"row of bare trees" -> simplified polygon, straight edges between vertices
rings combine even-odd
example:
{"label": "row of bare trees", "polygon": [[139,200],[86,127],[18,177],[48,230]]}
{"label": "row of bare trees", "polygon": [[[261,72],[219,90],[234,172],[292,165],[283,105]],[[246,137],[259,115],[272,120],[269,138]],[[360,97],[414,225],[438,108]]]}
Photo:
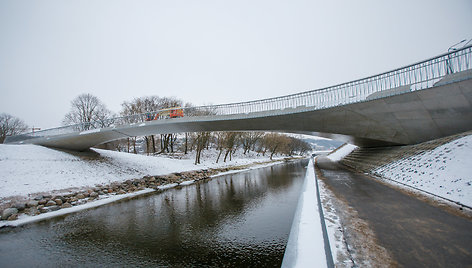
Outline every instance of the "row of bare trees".
{"label": "row of bare trees", "polygon": [[222,161],[224,162],[231,161],[233,156],[238,150],[244,154],[251,152],[264,156],[268,156],[272,159],[276,154],[289,156],[298,155],[303,155],[307,153],[312,149],[310,145],[302,140],[283,134],[275,133],[253,132],[227,132],[219,131],[217,132],[207,132],[179,133],[173,134],[174,140],[172,146],[173,150],[166,151],[162,141],[167,136],[154,137],[162,142],[156,142],[159,150],[151,150],[147,143],[146,137],[137,138],[142,142],[137,151],[135,146],[130,151],[129,142],[125,141],[117,141],[110,143],[108,149],[136,153],[144,153],[150,155],[164,153],[186,154],[193,151],[195,155],[195,164],[200,164],[203,150],[215,149],[217,153],[216,162]]}
{"label": "row of bare trees", "polygon": [[276,133],[252,132],[202,132],[193,134],[192,142],[189,148],[191,150],[195,149],[197,153],[195,164],[200,163],[201,151],[206,148],[213,148],[218,151],[218,155],[216,159],[217,164],[222,158],[224,163],[228,160],[231,161],[234,153],[241,148],[244,155],[251,151],[264,156],[268,154],[271,160],[275,154],[278,154],[291,156],[294,155],[304,155],[312,149],[308,143],[302,140],[282,134]]}

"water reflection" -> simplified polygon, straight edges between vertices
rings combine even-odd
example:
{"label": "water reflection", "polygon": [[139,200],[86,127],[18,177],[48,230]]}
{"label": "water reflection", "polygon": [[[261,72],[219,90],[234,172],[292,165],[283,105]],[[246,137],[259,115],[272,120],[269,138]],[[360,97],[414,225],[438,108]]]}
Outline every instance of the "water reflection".
{"label": "water reflection", "polygon": [[209,267],[236,267],[240,266],[275,267],[280,266],[305,172],[306,160],[293,163],[275,166],[227,176],[134,199],[67,216],[61,219],[52,220],[10,231],[3,230],[0,236],[0,266],[102,266],[159,266],[186,267],[190,266]]}

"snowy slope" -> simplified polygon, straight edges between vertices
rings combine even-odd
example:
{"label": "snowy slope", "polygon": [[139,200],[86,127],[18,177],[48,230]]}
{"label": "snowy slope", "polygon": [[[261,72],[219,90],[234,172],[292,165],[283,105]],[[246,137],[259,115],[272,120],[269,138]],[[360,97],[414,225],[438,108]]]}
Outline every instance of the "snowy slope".
{"label": "snowy slope", "polygon": [[425,153],[406,158],[378,168],[374,170],[374,173],[381,176],[434,194],[463,204],[472,207],[472,135],[470,135],[456,140]]}
{"label": "snowy slope", "polygon": [[[96,155],[89,156],[82,154],[78,155],[34,145],[8,145],[0,144],[0,198],[19,195],[23,196],[39,192],[49,192],[53,190],[61,190],[74,187],[93,186],[97,184],[108,184],[115,181],[124,181],[128,179],[138,178],[148,175],[161,175],[178,172],[209,168],[248,164],[258,161],[266,161],[267,157],[255,157],[250,158],[236,157],[230,162],[215,164],[216,157],[214,152],[209,153],[210,159],[204,159],[203,164],[194,165],[194,159],[172,159],[161,157],[155,157],[95,149]],[[204,150],[203,156],[207,155]]]}
{"label": "snowy slope", "polygon": [[327,156],[331,161],[338,161],[340,160],[349,154],[354,150],[358,147],[357,146],[350,144],[346,144],[341,147],[340,147]]}

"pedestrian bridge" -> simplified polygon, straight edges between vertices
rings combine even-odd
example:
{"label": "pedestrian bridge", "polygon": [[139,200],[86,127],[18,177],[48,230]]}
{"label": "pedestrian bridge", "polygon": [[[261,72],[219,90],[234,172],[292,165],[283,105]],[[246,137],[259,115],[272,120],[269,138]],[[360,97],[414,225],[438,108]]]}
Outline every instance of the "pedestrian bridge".
{"label": "pedestrian bridge", "polygon": [[73,150],[83,150],[102,143],[129,137],[174,133],[205,131],[276,131],[309,134],[331,138],[348,142],[364,147],[372,147],[413,144],[472,130],[472,45],[445,54],[381,74],[333,86],[281,97],[238,103],[183,108],[184,117],[147,121],[149,114],[154,115],[160,111],[67,126],[7,137],[4,143],[21,144],[35,144]]}

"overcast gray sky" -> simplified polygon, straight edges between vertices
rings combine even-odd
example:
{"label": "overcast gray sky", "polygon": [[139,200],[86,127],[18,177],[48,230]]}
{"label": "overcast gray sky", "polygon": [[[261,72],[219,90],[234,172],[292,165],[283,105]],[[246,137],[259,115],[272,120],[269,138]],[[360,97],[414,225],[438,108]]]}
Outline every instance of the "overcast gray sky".
{"label": "overcast gray sky", "polygon": [[449,47],[460,40],[472,38],[472,0],[327,1],[288,0],[186,1],[181,0],[157,1],[82,0],[78,1],[50,0],[36,1],[0,0],[0,111],[20,117],[28,124],[45,128],[59,126],[63,117],[70,108],[70,100],[82,93],[91,93],[97,96],[114,112],[119,112],[123,101],[148,95],[173,96],[196,105],[237,102],[290,94],[337,84],[383,72],[446,52]]}

